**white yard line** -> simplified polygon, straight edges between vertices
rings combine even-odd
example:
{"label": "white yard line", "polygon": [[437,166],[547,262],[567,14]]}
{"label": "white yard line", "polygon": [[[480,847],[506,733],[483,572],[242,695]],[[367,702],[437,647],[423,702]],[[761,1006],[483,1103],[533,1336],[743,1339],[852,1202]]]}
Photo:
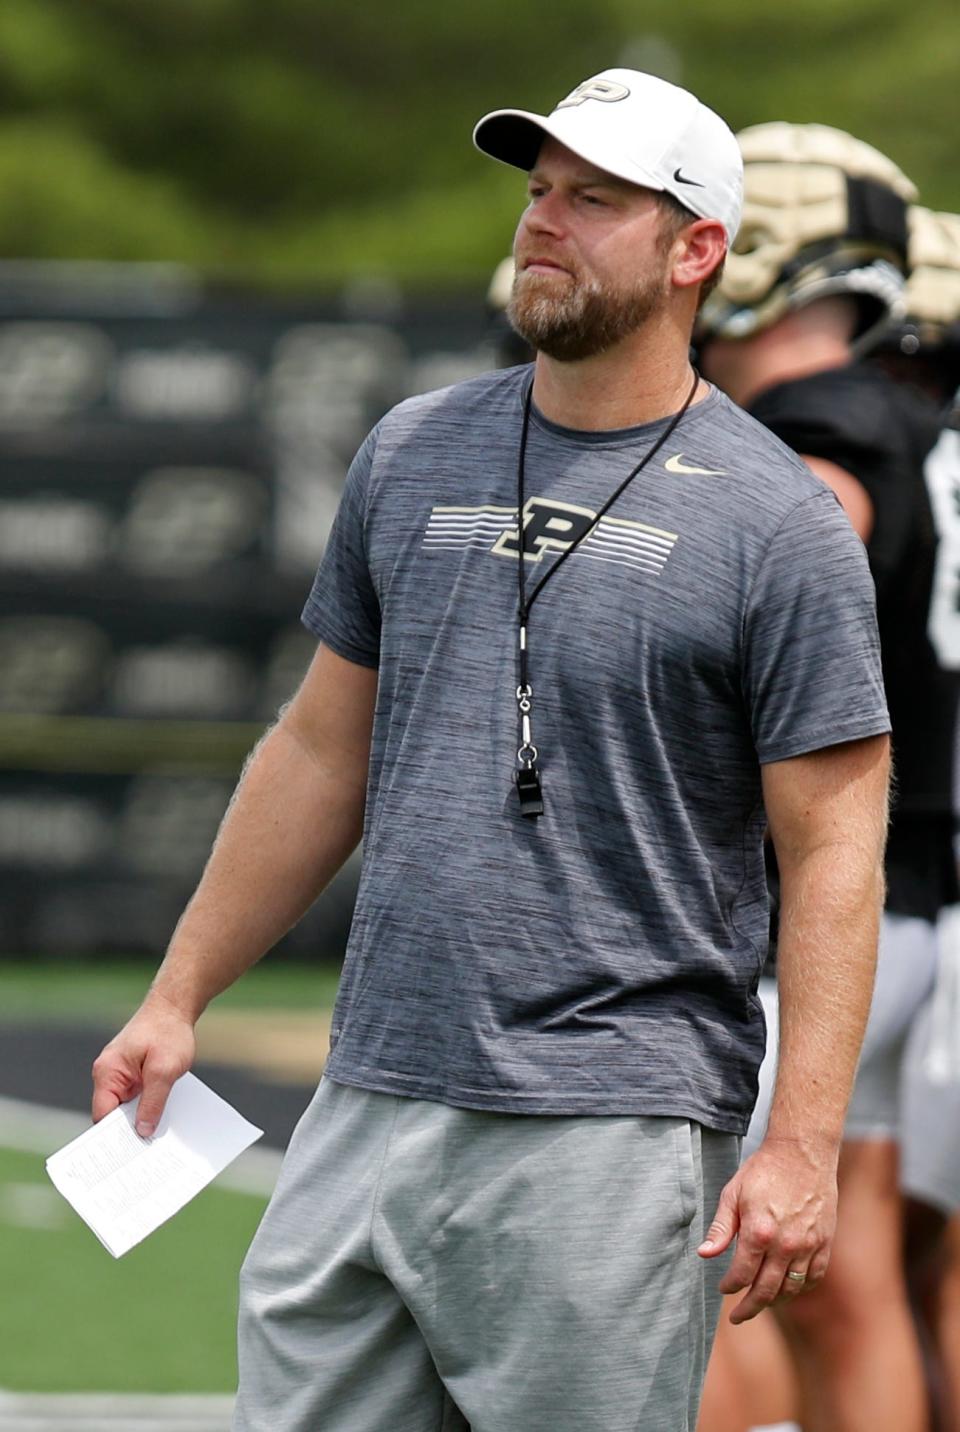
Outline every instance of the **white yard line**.
{"label": "white yard line", "polygon": [[15,1394],[0,1391],[0,1432],[229,1432],[233,1396],[82,1394],[58,1395]]}
{"label": "white yard line", "polygon": [[[44,1106],[27,1101],[0,1096],[0,1147],[47,1156],[83,1132],[91,1124],[87,1114]],[[272,1193],[280,1167],[281,1154],[276,1150],[255,1145],[246,1151],[213,1182],[215,1187],[266,1198]],[[0,1429],[7,1432],[6,1424],[0,1421]]]}

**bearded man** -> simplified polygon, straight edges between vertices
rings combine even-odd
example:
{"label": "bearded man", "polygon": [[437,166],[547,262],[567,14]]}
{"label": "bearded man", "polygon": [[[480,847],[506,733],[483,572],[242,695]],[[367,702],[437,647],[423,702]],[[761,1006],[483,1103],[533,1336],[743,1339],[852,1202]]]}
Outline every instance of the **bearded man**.
{"label": "bearded man", "polygon": [[[690,369],[689,342],[696,309],[739,225],[742,168],[729,128],[693,95],[646,74],[614,68],[579,85],[549,116],[496,110],[476,126],[478,148],[529,173],[528,201],[516,234],[512,319],[537,360],[402,403],[374,429],[357,456],[303,619],[321,643],[303,686],[251,758],[204,875],[144,1005],[96,1062],[96,1117],[137,1092],[146,1132],[156,1126],[171,1080],[189,1067],[198,1013],[297,919],[364,834],[364,865],[325,1074],[297,1133],[241,1278],[239,1432],[613,1432],[693,1427],[721,1289],[744,1289],[738,1320],[821,1279],[834,1227],[836,1155],[869,998],[880,900],[888,750],[871,581],[863,551],[831,493],[787,449]],[[780,959],[786,994],[778,1094],[764,1146],[737,1170],[764,1043],[757,989],[768,925],[762,832],[769,821],[783,876]]]}

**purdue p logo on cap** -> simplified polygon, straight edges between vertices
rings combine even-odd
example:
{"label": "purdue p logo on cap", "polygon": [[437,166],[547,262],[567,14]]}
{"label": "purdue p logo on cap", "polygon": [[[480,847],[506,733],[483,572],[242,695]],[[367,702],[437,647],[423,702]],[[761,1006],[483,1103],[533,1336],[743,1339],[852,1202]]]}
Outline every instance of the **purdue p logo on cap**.
{"label": "purdue p logo on cap", "polygon": [[556,110],[577,106],[590,99],[606,102],[612,102],[629,98],[630,90],[624,85],[597,77],[582,83],[557,105]]}

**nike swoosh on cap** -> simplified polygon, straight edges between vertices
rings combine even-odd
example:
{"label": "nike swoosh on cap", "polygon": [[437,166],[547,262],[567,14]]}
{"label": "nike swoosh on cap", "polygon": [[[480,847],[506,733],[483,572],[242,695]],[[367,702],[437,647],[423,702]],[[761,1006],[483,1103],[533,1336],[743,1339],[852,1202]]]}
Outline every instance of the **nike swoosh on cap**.
{"label": "nike swoosh on cap", "polygon": [[670,457],[664,463],[665,470],[673,474],[688,475],[694,474],[720,476],[729,475],[726,470],[715,470],[697,466],[687,465],[682,462],[683,452]]}
{"label": "nike swoosh on cap", "polygon": [[683,176],[679,167],[674,172],[673,177],[675,182],[681,183],[689,186],[700,187],[705,187],[703,183]]}

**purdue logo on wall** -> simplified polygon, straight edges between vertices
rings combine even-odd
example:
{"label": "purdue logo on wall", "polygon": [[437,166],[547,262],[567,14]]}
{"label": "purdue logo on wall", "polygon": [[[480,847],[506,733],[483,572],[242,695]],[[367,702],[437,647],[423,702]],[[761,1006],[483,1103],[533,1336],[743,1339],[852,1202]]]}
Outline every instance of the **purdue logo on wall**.
{"label": "purdue logo on wall", "polygon": [[600,517],[589,508],[534,496],[525,502],[521,527],[516,526],[516,507],[435,507],[431,513],[422,545],[431,550],[462,550],[471,548],[499,556],[517,558],[522,549],[524,560],[538,564],[548,552],[562,552],[577,544],[572,560],[584,558],[626,565],[655,575],[662,571],[679,535],[633,521],[606,516]]}

